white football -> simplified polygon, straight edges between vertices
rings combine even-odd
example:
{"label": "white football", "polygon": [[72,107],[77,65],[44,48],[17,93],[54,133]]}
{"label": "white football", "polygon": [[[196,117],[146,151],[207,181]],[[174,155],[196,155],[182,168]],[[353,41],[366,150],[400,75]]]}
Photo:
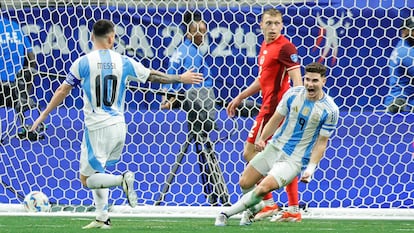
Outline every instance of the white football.
{"label": "white football", "polygon": [[50,210],[50,205],[48,197],[42,192],[40,191],[33,191],[29,193],[29,194],[25,196],[24,203],[24,207],[27,212],[49,212]]}

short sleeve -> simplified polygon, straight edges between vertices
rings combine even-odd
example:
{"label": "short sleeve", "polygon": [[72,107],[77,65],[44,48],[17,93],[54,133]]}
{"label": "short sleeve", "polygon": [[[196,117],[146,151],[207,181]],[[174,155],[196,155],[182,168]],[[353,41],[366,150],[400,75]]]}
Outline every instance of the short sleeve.
{"label": "short sleeve", "polygon": [[290,107],[290,105],[293,99],[294,99],[294,95],[296,88],[292,88],[288,89],[283,96],[281,101],[279,103],[276,109],[277,112],[284,116],[285,116],[288,114]]}
{"label": "short sleeve", "polygon": [[300,66],[296,47],[291,43],[286,43],[288,44],[283,45],[280,52],[279,61],[287,67],[287,70],[290,70],[290,68],[295,68],[299,66]]}
{"label": "short sleeve", "polygon": [[133,79],[139,82],[143,83],[147,82],[148,79],[150,74],[150,69],[147,68],[143,66],[140,62],[134,60],[134,59],[125,56],[124,59],[126,59],[124,62],[124,73],[129,75],[133,77]]}
{"label": "short sleeve", "polygon": [[339,110],[336,105],[331,107],[333,108],[329,111],[328,112],[327,116],[322,126],[320,133],[320,135],[327,137],[333,136],[332,135],[336,128],[338,123],[339,114]]}
{"label": "short sleeve", "polygon": [[69,72],[67,76],[66,77],[65,82],[73,87],[80,85],[81,80],[79,70],[79,65],[82,58],[78,58],[72,65],[69,70]]}

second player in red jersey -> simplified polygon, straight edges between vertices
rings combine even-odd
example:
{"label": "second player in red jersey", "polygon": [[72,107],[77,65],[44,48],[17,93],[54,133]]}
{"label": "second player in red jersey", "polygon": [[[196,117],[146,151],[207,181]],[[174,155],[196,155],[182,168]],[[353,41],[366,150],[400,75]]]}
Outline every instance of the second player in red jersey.
{"label": "second player in red jersey", "polygon": [[[269,9],[264,12],[260,24],[264,37],[258,59],[259,70],[258,77],[253,83],[230,102],[227,108],[227,114],[232,118],[235,114],[236,109],[244,99],[261,91],[262,97],[262,106],[249,134],[244,149],[244,158],[248,163],[257,153],[254,145],[256,140],[260,137],[261,131],[273,114],[284,93],[288,90],[292,82],[294,86],[298,86],[303,85],[299,62],[296,48],[286,37],[281,34],[283,28],[282,13],[275,9]],[[278,207],[274,202],[271,192],[263,198],[263,209],[254,215],[255,220],[260,220],[278,213]],[[298,203],[297,178],[286,188],[288,193],[289,205],[295,208],[292,210],[298,210]],[[299,212],[298,218],[299,222],[301,218]],[[246,219],[242,218],[241,224]]]}
{"label": "second player in red jersey", "polygon": [[[262,93],[262,105],[254,126],[249,134],[248,142],[254,144],[259,131],[267,122],[275,110],[284,93],[290,88],[290,81],[289,72],[296,74],[298,70],[300,76],[300,66],[298,59],[296,48],[285,36],[281,35],[277,38],[269,43],[263,41],[259,55],[258,61],[259,67],[259,72],[258,79]],[[302,85],[301,77],[295,79],[293,84]]]}

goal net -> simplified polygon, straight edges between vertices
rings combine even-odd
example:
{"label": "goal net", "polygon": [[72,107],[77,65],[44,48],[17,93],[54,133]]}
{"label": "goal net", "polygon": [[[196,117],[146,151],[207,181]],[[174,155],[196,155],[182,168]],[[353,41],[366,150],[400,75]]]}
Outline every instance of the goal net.
{"label": "goal net", "polygon": [[[242,157],[244,143],[254,118],[254,109],[245,109],[247,113],[232,119],[228,118],[223,106],[252,83],[258,74],[257,55],[263,38],[259,25],[260,15],[267,7],[275,7],[283,13],[284,33],[297,47],[302,67],[317,60],[329,68],[326,90],[340,108],[339,126],[330,141],[325,155],[315,173],[313,181],[308,184],[299,183],[300,203],[309,208],[309,216],[323,216],[346,215],[350,210],[365,216],[413,216],[414,204],[414,142],[413,138],[414,112],[391,114],[385,111],[384,97],[388,95],[389,87],[387,80],[389,76],[388,59],[400,39],[399,34],[404,19],[414,15],[414,2],[401,0],[391,1],[293,1],[135,1],[131,0],[105,1],[34,1],[2,1],[0,28],[6,28],[5,19],[16,22],[29,40],[36,58],[37,71],[32,70],[33,92],[28,93],[35,105],[22,113],[9,106],[0,106],[1,126],[0,163],[0,211],[20,211],[24,196],[35,189],[48,195],[55,211],[89,212],[93,204],[92,193],[81,185],[79,178],[79,156],[83,130],[82,95],[79,89],[74,89],[61,105],[50,114],[43,131],[33,137],[25,131],[25,124],[30,125],[64,79],[72,62],[78,57],[91,51],[90,33],[93,22],[99,19],[109,19],[115,23],[117,36],[115,50],[139,61],[149,68],[166,71],[169,59],[184,36],[180,28],[183,15],[187,10],[198,10],[208,25],[208,35],[202,48],[217,98],[216,104],[217,114],[216,126],[206,138],[188,131],[186,112],[182,109],[160,110],[162,93],[160,85],[130,83],[126,96],[126,118],[128,133],[121,160],[106,171],[117,175],[129,170],[135,172],[136,186],[140,206],[135,209],[128,208],[121,188],[110,189],[111,210],[127,213],[164,214],[175,208],[184,207],[187,213],[216,213],[216,208],[236,202],[241,196],[238,180],[246,164]],[[287,205],[287,196],[283,190],[272,192],[280,206]],[[0,42],[6,44],[15,38],[15,34],[7,34],[3,29]],[[13,66],[16,73],[23,66],[8,58],[4,63]],[[260,104],[260,96],[253,96],[248,103]],[[5,53],[15,52],[2,50],[1,58],[6,58]],[[0,65],[2,75],[6,70],[5,65]],[[3,91],[0,98],[7,98]]]}

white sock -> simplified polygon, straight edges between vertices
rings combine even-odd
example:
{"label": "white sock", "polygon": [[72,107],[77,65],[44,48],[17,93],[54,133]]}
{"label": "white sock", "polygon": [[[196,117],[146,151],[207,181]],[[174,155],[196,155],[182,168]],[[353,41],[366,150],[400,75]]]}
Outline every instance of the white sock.
{"label": "white sock", "polygon": [[[249,208],[253,214],[255,214],[262,210],[266,205],[266,202],[263,200],[261,201],[257,204],[250,208]],[[243,194],[245,194],[253,190],[254,190],[254,188],[258,185],[255,185],[253,186],[249,189],[242,189]]]}
{"label": "white sock", "polygon": [[252,187],[248,189],[244,189],[242,188],[241,190],[243,194],[245,194],[253,190],[255,190],[253,189],[257,186],[256,185],[252,186]]}
{"label": "white sock", "polygon": [[224,213],[229,217],[233,215],[237,214],[257,204],[262,201],[262,197],[261,196],[257,196],[254,190],[253,190],[242,196],[242,198],[240,199],[226,211]]}
{"label": "white sock", "polygon": [[264,200],[263,199],[265,206],[273,206],[275,203],[273,198],[270,199]]}
{"label": "white sock", "polygon": [[86,180],[87,186],[88,188],[93,189],[97,189],[113,187],[122,185],[122,180],[123,176],[121,175],[116,175],[101,173],[96,173],[92,175]]}
{"label": "white sock", "polygon": [[259,203],[250,208],[250,210],[251,210],[253,214],[255,214],[261,211],[266,205],[265,201],[260,201]]}
{"label": "white sock", "polygon": [[92,190],[93,194],[93,198],[95,203],[95,205],[96,211],[95,209],[96,216],[96,220],[103,221],[107,221],[108,217],[108,203],[109,189],[107,188],[103,189],[94,189]]}
{"label": "white sock", "polygon": [[293,205],[295,206],[288,206],[288,211],[294,213],[300,212],[299,211],[299,206],[297,205]]}

